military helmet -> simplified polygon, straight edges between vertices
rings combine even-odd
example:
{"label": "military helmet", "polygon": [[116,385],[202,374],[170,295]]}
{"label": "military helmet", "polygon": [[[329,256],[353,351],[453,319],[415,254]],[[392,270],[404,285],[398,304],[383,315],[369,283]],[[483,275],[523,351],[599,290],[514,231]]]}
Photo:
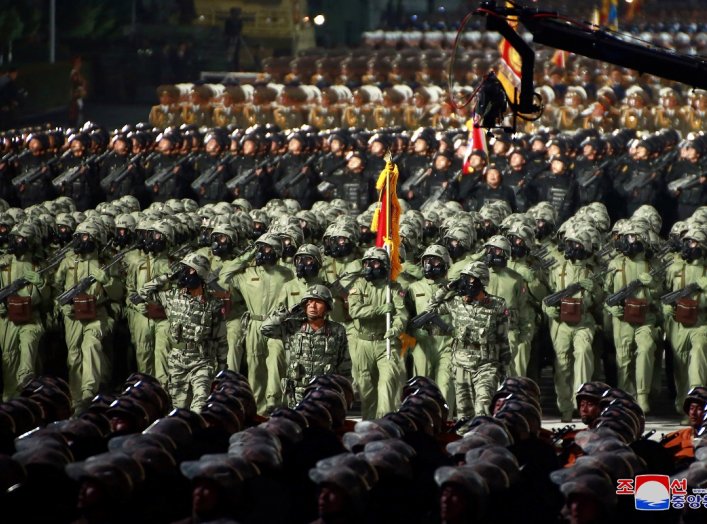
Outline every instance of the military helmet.
{"label": "military helmet", "polygon": [[127,207],[132,211],[140,211],[140,204],[137,198],[132,195],[126,195],[117,200]]}
{"label": "military helmet", "polygon": [[296,261],[298,256],[309,256],[315,259],[321,268],[322,262],[321,252],[318,247],[312,244],[302,244],[297,250],[294,256],[294,260]]}
{"label": "military helmet", "polygon": [[74,230],[77,224],[76,220],[74,218],[71,214],[67,213],[61,213],[56,216],[55,222],[57,226],[63,226],[71,228],[72,232]]}
{"label": "military helmet", "polygon": [[580,243],[583,247],[588,253],[593,253],[593,240],[590,232],[587,229],[569,228],[568,229],[565,236],[565,241],[572,241]]}
{"label": "military helmet", "polygon": [[31,242],[38,240],[39,230],[33,223],[28,221],[25,221],[15,225],[10,232],[10,236],[19,236],[24,238]]}
{"label": "military helmet", "polygon": [[137,221],[132,215],[128,214],[120,214],[115,220],[115,225],[116,229],[126,229],[134,232],[137,225]]}
{"label": "military helmet", "polygon": [[168,221],[164,220],[160,220],[152,225],[152,230],[161,234],[165,236],[170,244],[174,244],[175,237],[175,233],[174,228]]}
{"label": "military helmet", "polygon": [[650,228],[657,233],[660,232],[662,225],[662,218],[660,214],[652,205],[645,204],[636,209],[633,215],[635,217],[645,218],[648,222],[650,224]]}
{"label": "military helmet", "polygon": [[215,226],[211,233],[211,238],[213,239],[215,235],[224,235],[228,237],[233,244],[238,244],[238,234],[235,228],[228,224],[222,224]]}
{"label": "military helmet", "polygon": [[252,204],[248,200],[244,198],[237,198],[230,203],[235,209],[240,209],[248,214],[253,208]]}
{"label": "military helmet", "polygon": [[445,265],[446,269],[450,268],[452,264],[452,261],[448,251],[444,246],[437,244],[432,244],[426,248],[421,257],[421,259],[424,263],[425,258],[434,256],[441,259]]}
{"label": "military helmet", "polygon": [[265,233],[258,238],[255,242],[256,245],[263,244],[272,247],[276,254],[278,258],[281,256],[283,247],[282,246],[282,242],[278,236],[271,233]]}
{"label": "military helmet", "polygon": [[511,247],[510,243],[507,238],[501,235],[493,235],[489,240],[484,243],[484,248],[489,247],[496,247],[502,249],[506,257],[510,259],[511,253]]}
{"label": "military helmet", "polygon": [[575,395],[575,397],[578,403],[581,398],[587,398],[592,399],[598,402],[602,397],[611,387],[603,382],[595,381],[584,383],[580,386]]}
{"label": "military helmet", "polygon": [[488,266],[485,263],[476,261],[477,262],[471,262],[462,269],[461,274],[462,275],[472,276],[476,278],[481,282],[484,287],[488,285],[490,277],[489,270]]}
{"label": "military helmet", "polygon": [[694,227],[690,227],[683,237],[683,239],[690,239],[696,241],[700,246],[703,250],[707,250],[707,235],[703,228]]}
{"label": "military helmet", "polygon": [[362,261],[369,260],[379,260],[387,269],[389,266],[389,258],[388,253],[385,249],[376,247],[371,247],[366,250],[363,255]]}
{"label": "military helmet", "polygon": [[535,234],[534,230],[530,227],[522,223],[517,223],[510,227],[506,234],[509,236],[516,236],[522,239],[525,244],[527,248],[531,249],[533,247],[535,240]]}
{"label": "military helmet", "polygon": [[688,413],[690,405],[694,402],[696,403],[700,403],[702,406],[707,405],[707,387],[701,386],[691,388],[688,392],[686,397],[683,403],[683,412]]}
{"label": "military helmet", "polygon": [[327,306],[328,310],[333,310],[333,298],[330,290],[326,286],[322,285],[313,285],[307,289],[302,298],[301,303],[303,305],[305,305],[306,301],[311,299],[320,300],[324,302]]}
{"label": "military helmet", "polygon": [[93,220],[85,220],[79,224],[76,228],[75,232],[75,236],[79,236],[83,234],[87,234],[91,236],[94,241],[98,243],[105,243],[105,231],[102,225]]}
{"label": "military helmet", "polygon": [[685,221],[676,221],[671,228],[669,234],[682,238],[682,235],[689,230],[689,224]]}
{"label": "military helmet", "polygon": [[197,253],[188,253],[180,262],[184,265],[194,269],[199,277],[203,280],[207,279],[210,269],[210,263],[208,259],[204,256]]}

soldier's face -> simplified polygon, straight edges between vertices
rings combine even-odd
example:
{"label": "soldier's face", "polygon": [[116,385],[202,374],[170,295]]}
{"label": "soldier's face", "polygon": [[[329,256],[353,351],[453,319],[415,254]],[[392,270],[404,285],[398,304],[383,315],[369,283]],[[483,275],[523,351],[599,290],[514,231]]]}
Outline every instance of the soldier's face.
{"label": "soldier's face", "polygon": [[369,149],[371,154],[377,156],[381,156],[384,152],[384,147],[382,143],[378,141],[374,141],[370,146]]}
{"label": "soldier's face", "polygon": [[129,148],[129,144],[124,140],[116,140],[113,144],[113,151],[117,154],[122,156],[128,153]]}
{"label": "soldier's face", "polygon": [[166,139],[161,139],[157,145],[157,149],[160,153],[165,154],[171,152],[172,148],[172,142]]}
{"label": "soldier's face", "polygon": [[525,164],[525,160],[523,156],[519,154],[512,154],[509,161],[511,168],[516,169],[520,169]]}
{"label": "soldier's face", "polygon": [[343,148],[343,143],[338,139],[332,139],[330,142],[330,150],[333,154],[334,153],[341,151]]}
{"label": "soldier's face", "polygon": [[309,299],[306,304],[305,311],[306,315],[309,320],[314,320],[324,318],[327,308],[326,304],[321,300],[313,299]]}
{"label": "soldier's face", "polygon": [[299,140],[293,139],[288,142],[288,151],[291,153],[300,153],[302,150],[302,144]]}
{"label": "soldier's face", "polygon": [[693,402],[689,405],[688,412],[689,423],[691,427],[696,428],[700,426],[704,412],[704,405],[697,402]]}
{"label": "soldier's face", "polygon": [[207,154],[211,155],[215,155],[221,152],[221,148],[216,139],[212,139],[207,142],[207,143],[205,147]]}
{"label": "soldier's face", "polygon": [[347,494],[339,487],[332,484],[325,484],[321,487],[318,499],[318,511],[320,516],[324,517],[343,514],[346,510]]}
{"label": "soldier's face", "polygon": [[70,148],[74,156],[78,157],[83,156],[83,154],[85,150],[85,146],[80,141],[76,140],[75,140],[70,143]]}
{"label": "soldier's face", "polygon": [[242,151],[244,155],[251,155],[255,154],[256,150],[256,145],[254,141],[252,140],[246,140],[243,144]]}
{"label": "soldier's face", "polygon": [[501,182],[501,176],[500,172],[496,169],[491,169],[487,171],[486,178],[488,184],[492,187],[498,187]]}
{"label": "soldier's face", "polygon": [[598,402],[586,398],[582,398],[579,403],[579,416],[583,423],[589,424],[596,419],[599,415],[599,406]]}
{"label": "soldier's face", "polygon": [[417,139],[414,143],[413,148],[415,153],[420,154],[427,152],[428,146],[427,142],[423,139]]}
{"label": "soldier's face", "polygon": [[29,143],[29,150],[31,151],[32,155],[36,156],[41,154],[43,150],[43,148],[41,142],[37,139],[32,138]]}
{"label": "soldier's face", "polygon": [[563,162],[559,160],[553,160],[551,163],[551,172],[554,174],[561,174],[564,172],[565,166],[564,162]]}
{"label": "soldier's face", "polygon": [[435,158],[434,166],[436,170],[442,171],[446,170],[449,166],[451,163],[449,159],[444,156],[440,155]]}
{"label": "soldier's face", "polygon": [[348,160],[347,165],[348,169],[352,172],[357,173],[361,172],[363,169],[363,162],[361,158],[357,156],[353,156]]}
{"label": "soldier's face", "polygon": [[587,524],[591,522],[596,522],[603,511],[599,506],[597,501],[593,496],[582,493],[574,493],[569,496],[566,504],[569,511],[569,522],[572,524]]}
{"label": "soldier's face", "polygon": [[447,483],[443,488],[440,497],[440,516],[442,522],[462,522],[466,520],[469,498],[466,492],[460,487],[455,484]]}

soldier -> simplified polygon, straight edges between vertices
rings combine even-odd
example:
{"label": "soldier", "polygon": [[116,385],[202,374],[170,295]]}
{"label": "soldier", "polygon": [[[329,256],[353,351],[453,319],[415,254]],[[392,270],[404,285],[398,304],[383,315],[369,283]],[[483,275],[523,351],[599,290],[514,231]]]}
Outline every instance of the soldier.
{"label": "soldier", "polygon": [[677,212],[679,220],[685,220],[695,212],[707,199],[707,176],[705,172],[705,160],[704,156],[705,144],[703,140],[691,140],[682,145],[680,153],[680,159],[675,163],[666,179],[668,190],[671,196],[677,200]]}
{"label": "soldier", "polygon": [[38,247],[39,234],[36,228],[28,221],[14,227],[9,236],[8,254],[0,257],[0,290],[22,278],[28,283],[0,304],[0,345],[2,349],[3,399],[6,401],[20,393],[21,386],[38,371],[38,350],[39,342],[44,332],[40,308],[48,297],[47,281],[38,271]]}
{"label": "soldier", "polygon": [[660,180],[659,173],[652,161],[659,154],[657,141],[652,137],[636,142],[631,152],[631,157],[625,177],[622,181],[617,180],[616,189],[623,198],[626,207],[625,214],[630,215],[642,205],[654,203],[658,192],[657,188]]}
{"label": "soldier", "polygon": [[661,439],[661,445],[671,454],[675,467],[675,471],[681,471],[688,467],[695,460],[695,441],[698,437],[698,431],[702,423],[706,404],[707,406],[707,389],[703,386],[698,386],[690,389],[682,404],[682,408],[687,420],[682,422],[689,424],[689,427],[669,433]]}
{"label": "soldier", "polygon": [[231,157],[227,154],[229,139],[225,132],[215,129],[206,134],[204,141],[206,155],[200,157],[196,166],[201,175],[210,177],[199,185],[198,176],[194,184],[199,186],[194,188],[198,202],[202,206],[207,203],[216,203],[228,199],[226,182],[232,178],[233,173],[231,169]]}
{"label": "soldier", "polygon": [[307,139],[303,133],[298,131],[288,134],[287,143],[288,152],[284,155],[279,163],[274,177],[277,196],[281,198],[292,198],[300,202],[302,208],[310,208],[315,198],[318,179],[316,171],[313,167],[316,156],[306,151]]}
{"label": "soldier", "polygon": [[[361,259],[364,276],[355,281],[348,298],[349,313],[353,321],[354,330],[351,337],[353,373],[361,398],[361,410],[363,419],[379,418],[394,409],[399,398],[402,385],[403,367],[399,352],[401,346],[399,336],[403,332],[408,316],[404,303],[405,291],[395,282],[389,282],[390,261],[387,252],[380,248],[369,248]],[[386,330],[386,314],[390,314],[392,318],[390,328]],[[386,292],[389,285],[390,301],[386,301]],[[390,345],[390,355],[387,351],[388,340]]]}
{"label": "soldier", "polygon": [[155,301],[163,306],[167,315],[169,343],[171,348],[168,358],[168,390],[175,408],[186,408],[199,413],[204,406],[217,370],[226,368],[227,346],[225,324],[223,318],[222,301],[216,298],[206,284],[210,268],[208,258],[192,253],[180,260],[180,270],[170,275],[162,274],[148,282],[137,291],[145,301]]}
{"label": "soldier", "polygon": [[421,183],[411,190],[412,199],[408,193],[408,200],[414,209],[421,209],[423,205],[430,199],[444,202],[457,199],[459,188],[459,181],[458,183],[459,172],[453,169],[452,164],[452,152],[448,150],[434,155],[432,162],[432,169],[429,175],[424,178]]}
{"label": "soldier", "polygon": [[666,320],[666,333],[673,351],[674,374],[676,385],[677,399],[685,398],[688,388],[699,386],[707,383],[707,299],[707,236],[703,230],[692,227],[683,235],[680,255],[675,257],[665,276],[665,288],[670,291],[676,291],[691,286],[693,291],[672,304],[662,304],[663,314]]}
{"label": "soldier", "polygon": [[[282,398],[281,379],[286,371],[285,354],[269,355],[267,339],[260,333],[260,328],[267,315],[276,308],[283,285],[293,278],[292,271],[277,263],[282,254],[282,242],[275,234],[264,234],[256,240],[255,265],[243,268],[244,260],[235,259],[224,264],[219,275],[219,285],[227,289],[234,289],[240,292],[249,311],[244,315],[242,328],[245,341],[245,355],[248,368],[248,377],[257,405],[258,413],[264,413],[278,406]],[[236,342],[242,344],[243,340]]]}
{"label": "soldier", "polygon": [[515,192],[504,181],[501,168],[497,165],[492,163],[487,166],[484,171],[484,182],[474,190],[472,199],[467,202],[467,206],[472,206],[477,210],[486,204],[495,201],[504,201],[508,203],[513,211],[515,212],[517,208],[515,197]]}
{"label": "soldier", "polygon": [[537,201],[548,201],[558,212],[558,222],[565,222],[575,211],[578,204],[578,188],[574,178],[569,170],[570,160],[565,155],[556,155],[549,158],[549,171],[540,174],[531,184],[531,192]]}
{"label": "soldier", "polygon": [[342,128],[376,129],[376,126],[373,117],[373,104],[379,104],[383,97],[381,90],[377,86],[371,85],[366,85],[355,89],[353,93],[353,103],[344,108],[342,115],[341,124]]}
{"label": "soldier", "polygon": [[61,312],[64,318],[65,339],[68,350],[67,364],[69,369],[69,383],[74,406],[79,410],[88,404],[99,391],[104,377],[108,376],[109,363],[103,346],[112,331],[113,321],[108,315],[108,301],[120,301],[122,294],[121,282],[112,274],[102,268],[99,253],[106,242],[104,230],[94,222],[86,221],[77,227],[75,235],[77,239],[74,249],[74,256],[67,256],[60,264],[54,276],[52,285],[59,294],[71,289],[83,279],[90,276],[94,281],[83,295],[77,295],[71,303],[61,306]]}
{"label": "soldier", "polygon": [[219,127],[228,127],[229,125],[237,128],[244,129],[250,125],[246,123],[243,114],[243,110],[244,104],[251,102],[253,93],[253,87],[249,84],[238,86],[226,86],[223,94],[221,98],[222,104],[214,108],[213,115],[213,125]]}
{"label": "soldier", "polygon": [[451,316],[454,330],[452,346],[452,371],[454,375],[457,410],[458,417],[472,417],[476,415],[490,415],[491,400],[501,380],[506,376],[508,368],[511,364],[511,354],[508,341],[508,311],[502,298],[489,294],[486,290],[489,280],[489,268],[482,262],[471,262],[463,269],[460,277],[452,290],[447,286],[437,291],[427,309]]}
{"label": "soldier", "polygon": [[30,133],[25,140],[26,147],[30,151],[30,155],[23,159],[18,168],[18,175],[33,176],[35,172],[39,174],[36,180],[26,182],[22,179],[16,187],[20,206],[24,209],[53,198],[55,190],[51,182],[56,171],[56,164],[57,160],[49,150],[50,146],[49,137],[44,133]]}
{"label": "soldier", "polygon": [[344,198],[349,204],[352,212],[363,212],[376,198],[375,181],[365,175],[367,158],[365,154],[357,151],[347,153],[345,161],[345,165],[341,173],[333,177],[329,178],[328,183],[332,184],[334,188],[333,194],[338,198]]}
{"label": "soldier", "polygon": [[192,167],[190,163],[191,157],[187,156],[180,158],[179,146],[182,139],[177,130],[169,129],[157,136],[157,143],[156,152],[160,154],[153,164],[155,174],[162,172],[168,175],[162,183],[154,183],[149,189],[153,201],[162,202],[172,198],[183,198],[192,195],[189,185],[193,177]]}
{"label": "soldier", "polygon": [[555,354],[555,389],[562,422],[571,422],[573,408],[572,391],[577,391],[581,384],[591,380],[594,366],[594,359],[592,347],[596,324],[590,312],[593,300],[594,283],[592,279],[593,272],[589,265],[593,247],[589,233],[576,230],[568,230],[565,239],[564,259],[550,270],[548,283],[550,292],[562,291],[575,282],[580,285],[579,291],[571,296],[564,298],[560,307],[550,306],[543,302],[543,310],[550,320],[550,331]]}
{"label": "soldier", "polygon": [[70,136],[68,142],[72,154],[65,158],[61,167],[63,173],[72,169],[79,171],[72,181],[62,184],[57,188],[60,195],[71,197],[79,211],[85,211],[94,207],[99,201],[101,194],[99,183],[99,167],[91,156],[89,148],[91,142],[89,136],[85,133],[77,133]]}
{"label": "soldier", "polygon": [[273,115],[274,123],[284,130],[300,128],[305,122],[305,113],[303,106],[307,99],[307,94],[302,86],[287,86],[280,92],[279,99],[279,103],[273,111]]}
{"label": "soldier", "polygon": [[182,109],[181,118],[184,124],[192,125],[197,128],[202,127],[211,127],[213,124],[213,108],[211,100],[214,96],[213,89],[207,85],[196,85],[192,87],[190,95],[190,104],[185,104]]}
{"label": "soldier", "polygon": [[[324,284],[324,279],[319,275],[322,268],[322,259],[320,250],[315,245],[309,244],[302,244],[297,250],[292,261],[295,269],[295,278],[287,282],[282,288],[278,302],[285,309],[290,310],[301,302],[303,294],[313,286]],[[329,310],[333,309],[333,298],[332,301],[332,306]]]}
{"label": "soldier", "polygon": [[623,289],[632,281],[639,280],[641,285],[635,293],[621,304],[613,306],[605,306],[613,318],[612,325],[618,372],[618,387],[637,398],[638,403],[646,414],[650,411],[649,396],[656,357],[658,331],[656,327],[657,319],[656,300],[662,286],[659,281],[650,274],[651,268],[655,263],[650,261],[646,252],[650,245],[647,238],[647,232],[631,220],[625,227],[618,243],[619,256],[614,258],[608,265],[609,272],[604,283],[604,289],[609,295]]}
{"label": "soldier", "polygon": [[181,125],[181,113],[178,102],[180,93],[177,87],[173,85],[160,85],[157,89],[157,96],[159,100],[159,104],[152,107],[149,116],[149,122],[152,126],[160,129],[164,129],[171,126],[177,126]]}
{"label": "soldier", "polygon": [[[453,378],[451,374],[452,342],[450,334],[445,332],[437,325],[430,323],[410,334],[416,339],[416,345],[412,352],[413,360],[413,371],[415,376],[426,376],[435,381],[448,404],[453,406],[454,393]],[[447,273],[452,264],[451,258],[446,248],[440,245],[430,245],[423,253],[421,259],[424,279],[414,282],[409,286],[406,296],[406,304],[412,316],[423,313],[436,292],[448,283]],[[447,317],[442,319],[448,321]]]}
{"label": "soldier", "polygon": [[586,205],[595,201],[605,202],[606,195],[609,189],[607,178],[605,175],[605,167],[606,163],[603,158],[604,148],[604,143],[599,137],[587,137],[580,145],[582,149],[582,155],[575,161],[574,170],[575,176],[579,187],[578,198],[580,205]]}
{"label": "soldier", "polygon": [[256,208],[263,208],[272,192],[271,181],[271,175],[264,163],[267,158],[263,157],[262,153],[265,143],[264,137],[259,133],[254,131],[245,134],[238,142],[240,154],[234,158],[231,163],[234,179],[242,182],[233,186],[233,196],[246,199]]}
{"label": "soldier", "polygon": [[144,253],[129,264],[126,277],[126,312],[132,340],[135,347],[137,370],[157,378],[164,387],[168,385],[168,357],[170,349],[168,339],[169,325],[165,308],[155,301],[134,301],[137,292],[149,282],[161,275],[171,274],[168,251],[174,244],[174,228],[166,221],[158,221],[150,227]]}
{"label": "soldier", "polygon": [[290,309],[282,308],[270,315],[261,326],[261,332],[265,337],[282,339],[291,357],[283,386],[289,406],[293,408],[302,400],[305,388],[315,376],[327,374],[337,374],[346,377],[351,377],[351,364],[345,327],[327,318],[333,306],[332,295],[328,288],[320,284],[309,287],[303,294],[299,303]]}

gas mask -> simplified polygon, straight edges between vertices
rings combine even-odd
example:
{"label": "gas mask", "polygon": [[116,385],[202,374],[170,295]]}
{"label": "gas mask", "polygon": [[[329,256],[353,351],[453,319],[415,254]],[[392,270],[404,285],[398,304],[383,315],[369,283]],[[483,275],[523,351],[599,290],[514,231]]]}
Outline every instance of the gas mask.
{"label": "gas mask", "polygon": [[318,274],[320,267],[316,260],[310,258],[312,263],[305,263],[305,257],[297,257],[295,262],[296,276],[299,278],[310,278],[315,276]]}
{"label": "gas mask", "polygon": [[207,228],[202,228],[198,239],[198,243],[199,247],[205,247],[210,245],[210,243],[211,229]]}
{"label": "gas mask", "polygon": [[331,256],[335,258],[343,258],[350,255],[353,251],[354,246],[352,242],[347,238],[345,242],[341,243],[336,240],[332,241],[331,250]]}
{"label": "gas mask", "polygon": [[489,247],[486,251],[484,258],[484,262],[490,267],[505,267],[507,264],[507,258],[505,254],[502,250],[493,247]]}
{"label": "gas mask", "polygon": [[691,246],[690,244],[695,242],[690,239],[684,239],[682,244],[681,253],[682,258],[688,262],[692,262],[699,259],[703,257],[703,249],[699,245]]}
{"label": "gas mask", "polygon": [[487,239],[496,234],[498,230],[497,226],[490,221],[486,219],[481,225],[478,230],[478,237],[481,239]]}
{"label": "gas mask", "polygon": [[79,254],[87,254],[92,252],[96,250],[96,244],[93,239],[89,238],[85,240],[79,238],[76,242],[74,248],[74,253]]}
{"label": "gas mask", "polygon": [[457,295],[464,296],[472,298],[477,296],[479,292],[483,290],[483,286],[479,279],[469,276],[465,275],[457,287]]}
{"label": "gas mask", "polygon": [[3,227],[0,231],[0,245],[4,245],[8,243],[9,239],[9,229],[5,227]]}
{"label": "gas mask", "polygon": [[282,259],[293,257],[297,251],[296,246],[292,242],[287,239],[283,239],[283,244]]}
{"label": "gas mask", "polygon": [[360,238],[360,243],[366,245],[372,243],[376,237],[376,233],[372,232],[367,228],[361,228],[360,233],[359,240]]}
{"label": "gas mask", "polygon": [[573,241],[567,241],[565,244],[564,257],[568,260],[575,262],[579,260],[583,260],[589,257],[590,253],[585,249],[581,243]]}
{"label": "gas mask", "polygon": [[445,243],[449,253],[452,259],[456,261],[460,259],[467,253],[467,249],[461,242],[454,239],[445,239]]}
{"label": "gas mask", "polygon": [[125,248],[131,243],[132,239],[132,234],[129,230],[125,229],[119,229],[117,233],[123,232],[123,234],[116,234],[114,238],[114,243],[116,247],[121,248]]}
{"label": "gas mask", "polygon": [[266,229],[263,223],[257,222],[258,223],[254,223],[253,229],[251,234],[251,238],[254,240],[258,238],[263,234],[265,233]]}
{"label": "gas mask", "polygon": [[442,261],[437,258],[430,257],[423,260],[423,273],[425,278],[430,279],[434,279],[442,277],[446,274],[447,269]]}
{"label": "gas mask", "polygon": [[438,227],[431,223],[426,223],[423,229],[423,238],[426,244],[430,243],[435,239],[436,239],[439,234],[439,227]]}
{"label": "gas mask", "polygon": [[277,260],[277,255],[274,248],[267,252],[265,252],[263,247],[261,247],[256,254],[255,258],[255,262],[257,266],[271,266],[275,264]]}
{"label": "gas mask", "polygon": [[12,236],[10,240],[8,248],[8,253],[12,254],[18,257],[22,256],[29,251],[29,242],[24,237],[16,236]]}
{"label": "gas mask", "polygon": [[147,245],[147,250],[152,253],[155,254],[165,251],[167,247],[167,243],[165,238],[162,235],[161,238],[157,238],[157,239],[153,237],[148,240]]}
{"label": "gas mask", "polygon": [[387,277],[388,273],[387,269],[381,264],[381,265],[377,267],[373,267],[369,262],[364,262],[363,274],[364,278],[369,282],[371,282],[383,279]]}
{"label": "gas mask", "polygon": [[516,259],[522,258],[528,255],[530,251],[528,247],[525,244],[523,240],[514,236],[509,237],[511,245],[511,258]]}
{"label": "gas mask", "polygon": [[180,271],[177,277],[177,280],[179,287],[183,287],[189,289],[194,289],[198,288],[201,284],[201,279],[196,272],[190,273],[191,268],[184,266]]}
{"label": "gas mask", "polygon": [[552,234],[553,230],[552,224],[543,220],[536,220],[536,237],[539,241],[548,237]]}
{"label": "gas mask", "polygon": [[623,235],[620,239],[618,245],[618,249],[621,253],[630,258],[634,257],[640,253],[644,252],[645,248],[642,242],[634,235]]}
{"label": "gas mask", "polygon": [[681,251],[682,249],[682,242],[679,236],[675,235],[670,235],[668,241],[670,248],[669,246],[670,251],[676,253]]}

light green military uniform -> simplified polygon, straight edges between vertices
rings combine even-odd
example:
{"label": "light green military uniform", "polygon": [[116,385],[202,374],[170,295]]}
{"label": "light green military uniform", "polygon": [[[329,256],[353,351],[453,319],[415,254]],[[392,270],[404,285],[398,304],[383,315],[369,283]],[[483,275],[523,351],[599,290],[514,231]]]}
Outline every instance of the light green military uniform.
{"label": "light green military uniform", "polygon": [[[403,331],[407,323],[408,314],[404,304],[405,293],[400,285],[394,282],[390,283],[391,299],[395,312],[392,316],[390,339],[390,359],[387,355],[386,332],[386,315],[378,310],[386,304],[386,279],[369,282],[363,278],[358,278],[354,283],[348,297],[349,313],[353,321],[353,336],[349,338],[354,378],[359,389],[363,419],[380,418],[385,414],[396,409],[400,397],[404,369],[400,355],[401,342],[398,337]],[[364,261],[374,250],[387,261],[387,252],[377,248],[370,248],[364,255]]]}
{"label": "light green military uniform", "polygon": [[[199,413],[202,409],[210,392],[211,384],[218,369],[225,369],[228,348],[226,340],[226,332],[221,300],[215,297],[208,288],[199,288],[193,292],[185,288],[171,287],[167,275],[160,275],[143,286],[137,293],[146,300],[153,300],[163,305],[167,314],[168,334],[171,349],[168,358],[169,381],[168,388],[174,407],[186,408]],[[208,275],[208,270],[203,272],[199,267],[209,267],[208,260],[198,254],[189,254],[182,260],[183,264],[196,269],[203,282]]]}
{"label": "light green military uniform", "polygon": [[[64,316],[65,339],[68,350],[67,364],[69,369],[69,383],[73,401],[77,403],[90,401],[98,392],[109,366],[108,360],[103,348],[103,341],[112,333],[113,321],[108,315],[107,302],[122,300],[122,286],[120,281],[107,273],[103,283],[96,281],[87,289],[86,293],[95,297],[97,316],[95,320],[75,320],[68,307],[61,308]],[[102,264],[95,251],[84,255],[69,256],[61,262],[54,277],[53,287],[60,293],[71,288],[84,278],[89,276],[96,270],[100,270]]]}
{"label": "light green military uniform", "polygon": [[[248,378],[253,391],[259,413],[264,415],[269,409],[280,405],[282,401],[281,380],[286,374],[286,363],[284,355],[269,355],[268,346],[268,339],[261,334],[260,327],[269,314],[276,309],[281,291],[285,283],[293,278],[292,271],[276,264],[272,266],[251,266],[241,270],[244,262],[238,260],[223,265],[218,283],[223,287],[239,291],[243,297],[248,311],[244,317],[245,355],[248,368]],[[239,271],[234,273],[233,268]]]}
{"label": "light green military uniform", "polygon": [[[647,310],[644,324],[634,325],[623,320],[624,307],[620,306],[609,310],[612,315],[612,330],[615,348],[618,374],[618,387],[637,398],[644,411],[648,412],[648,397],[650,392],[656,358],[658,330],[656,299],[660,296],[661,283],[655,279],[649,284],[640,286],[631,298],[647,301]],[[618,291],[643,274],[648,277],[653,264],[646,260],[645,255],[642,253],[632,258],[620,254],[610,262],[608,267],[610,271],[604,282],[604,289],[608,295]]]}
{"label": "light green military uniform", "polygon": [[[42,303],[48,299],[49,289],[44,278],[38,276],[39,280],[34,280],[37,285],[29,284],[17,292],[18,297],[29,297],[31,301],[32,315],[31,321],[19,324],[12,321],[8,318],[4,302],[0,306],[0,348],[2,352],[3,392],[3,400],[7,401],[19,394],[21,384],[27,379],[33,376],[38,370],[38,351],[39,343],[44,331],[41,319],[40,310]],[[0,259],[0,288],[10,285],[14,280],[24,277],[27,272],[36,272],[39,266],[32,261],[28,253],[18,258],[12,255],[3,255]]]}
{"label": "light green military uniform", "polygon": [[[676,409],[682,414],[682,403],[689,389],[696,386],[707,384],[707,290],[703,287],[686,297],[697,302],[689,305],[698,307],[697,322],[692,326],[685,326],[674,319],[675,307],[663,306],[667,338],[673,350],[673,363],[677,394],[676,399]],[[703,253],[702,258],[689,262],[679,256],[675,257],[665,276],[666,291],[675,291],[697,282],[704,284],[707,276],[707,265],[706,258]]]}
{"label": "light green military uniform", "polygon": [[[502,298],[485,293],[481,300],[476,301],[460,296],[454,291],[442,288],[435,295],[427,308],[451,316],[454,332],[452,346],[452,366],[454,377],[457,411],[459,417],[472,417],[476,415],[490,415],[491,400],[498,387],[499,382],[506,376],[508,367],[511,363],[511,355],[508,338],[508,326],[509,312]],[[488,267],[480,262],[469,263],[460,276],[471,276],[480,279],[483,285],[488,282]]]}

